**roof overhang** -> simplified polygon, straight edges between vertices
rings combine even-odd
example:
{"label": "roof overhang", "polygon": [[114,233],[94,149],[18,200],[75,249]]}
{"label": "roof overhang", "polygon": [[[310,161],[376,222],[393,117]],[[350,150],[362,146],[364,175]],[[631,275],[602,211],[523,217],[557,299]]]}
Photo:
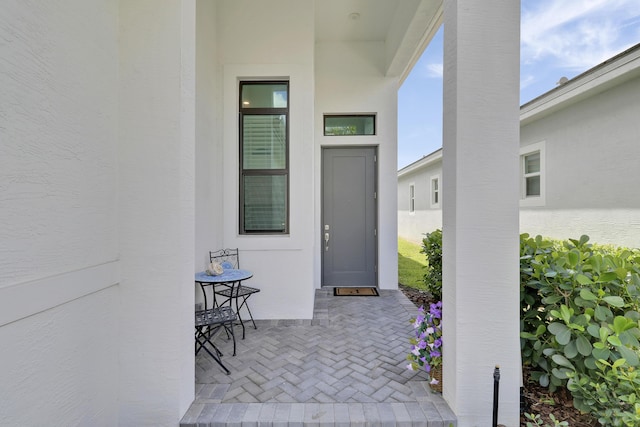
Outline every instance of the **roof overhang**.
{"label": "roof overhang", "polygon": [[550,91],[521,106],[520,113],[520,124],[524,125],[556,112],[578,102],[595,95],[634,78],[640,76],[640,44],[638,44],[564,83]]}
{"label": "roof overhang", "polygon": [[398,178],[402,177],[424,168],[437,162],[441,161],[443,152],[441,148],[433,152],[410,164],[399,170],[397,174]]}
{"label": "roof overhang", "polygon": [[404,81],[426,47],[430,42],[442,23],[443,0],[315,0],[315,42],[380,42],[384,44],[385,74],[392,77],[399,77],[400,82]]}

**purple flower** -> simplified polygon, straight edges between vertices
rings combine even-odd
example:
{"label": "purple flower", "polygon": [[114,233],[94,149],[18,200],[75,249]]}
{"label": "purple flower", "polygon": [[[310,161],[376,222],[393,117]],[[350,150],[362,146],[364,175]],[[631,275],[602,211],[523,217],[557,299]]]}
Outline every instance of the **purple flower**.
{"label": "purple flower", "polygon": [[442,315],[441,304],[441,302],[439,302],[435,304],[432,303],[430,306],[430,311],[429,311],[432,316],[437,319],[441,319]]}
{"label": "purple flower", "polygon": [[421,349],[425,349],[427,347],[427,343],[426,342],[421,340],[418,344],[418,348]]}
{"label": "purple flower", "polygon": [[437,358],[441,356],[441,353],[439,351],[435,350],[434,350],[430,352],[430,357],[433,358]]}
{"label": "purple flower", "polygon": [[414,354],[415,356],[419,356],[420,354],[420,353],[419,349],[415,346],[414,345],[411,351],[413,355]]}
{"label": "purple flower", "polygon": [[442,340],[443,339],[439,338],[434,341],[434,345],[436,348],[440,348],[442,345]]}
{"label": "purple flower", "polygon": [[425,363],[424,368],[427,373],[429,373],[431,370],[431,366],[427,363]]}

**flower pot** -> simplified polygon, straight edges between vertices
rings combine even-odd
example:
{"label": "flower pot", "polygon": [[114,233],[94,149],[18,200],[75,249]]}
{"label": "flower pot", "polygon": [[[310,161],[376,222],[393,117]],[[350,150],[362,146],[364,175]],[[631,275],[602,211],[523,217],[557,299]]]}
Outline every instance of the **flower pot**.
{"label": "flower pot", "polygon": [[[442,393],[442,366],[439,366],[430,370],[430,388],[434,391],[440,393]],[[435,383],[432,381],[434,380],[438,381]]]}

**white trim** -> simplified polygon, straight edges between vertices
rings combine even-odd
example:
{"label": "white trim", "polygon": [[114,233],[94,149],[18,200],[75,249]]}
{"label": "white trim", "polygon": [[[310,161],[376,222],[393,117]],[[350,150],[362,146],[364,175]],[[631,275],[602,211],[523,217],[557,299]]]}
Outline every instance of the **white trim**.
{"label": "white trim", "polygon": [[0,326],[5,325],[47,310],[118,284],[120,280],[119,261],[113,261],[107,263],[40,279],[21,283],[0,288]]}
{"label": "white trim", "polygon": [[574,103],[605,90],[619,83],[630,79],[640,73],[640,45],[635,45],[627,51],[615,56],[577,76],[565,83],[553,89],[521,106],[520,111],[520,121],[521,125],[527,124]]}
{"label": "white trim", "polygon": [[[524,146],[520,148],[520,155],[519,159],[520,163],[520,202],[519,200],[520,207],[537,207],[546,205],[546,173],[545,148],[546,142],[542,141],[540,142]],[[524,157],[537,152],[540,152],[540,196],[526,196],[524,173]]]}
{"label": "white trim", "polygon": [[398,171],[398,178],[399,178],[410,173],[412,173],[433,164],[442,159],[442,147],[416,161],[406,166]]}
{"label": "white trim", "polygon": [[[430,207],[434,209],[438,209],[441,207],[442,193],[442,182],[441,175],[432,175],[429,180],[429,195]],[[434,182],[438,183],[437,184],[437,190],[434,189]],[[437,202],[434,200],[437,193]]]}
{"label": "white trim", "polygon": [[[310,136],[312,103],[311,98],[313,91],[308,82],[307,76],[311,74],[302,64],[228,64],[223,66],[223,173],[224,179],[222,200],[234,202],[222,203],[224,231],[223,247],[240,247],[246,250],[298,250],[306,246],[309,237],[304,231],[310,229],[306,226],[307,216],[299,212],[301,206],[308,206],[302,202],[294,209],[294,204],[309,193],[307,185],[313,180],[309,174],[310,156],[300,141],[307,141]],[[288,80],[290,85],[289,106],[289,234],[239,234],[239,205],[238,201],[239,187],[239,149],[238,93],[239,81]]]}

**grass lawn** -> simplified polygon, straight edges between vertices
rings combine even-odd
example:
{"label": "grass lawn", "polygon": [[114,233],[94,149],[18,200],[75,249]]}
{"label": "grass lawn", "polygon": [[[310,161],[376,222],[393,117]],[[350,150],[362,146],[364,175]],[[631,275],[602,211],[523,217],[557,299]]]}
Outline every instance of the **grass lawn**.
{"label": "grass lawn", "polygon": [[423,277],[425,273],[424,268],[427,264],[427,262],[425,254],[420,253],[421,245],[410,242],[398,237],[398,283],[410,287],[418,289],[425,290],[426,288],[423,282]]}

